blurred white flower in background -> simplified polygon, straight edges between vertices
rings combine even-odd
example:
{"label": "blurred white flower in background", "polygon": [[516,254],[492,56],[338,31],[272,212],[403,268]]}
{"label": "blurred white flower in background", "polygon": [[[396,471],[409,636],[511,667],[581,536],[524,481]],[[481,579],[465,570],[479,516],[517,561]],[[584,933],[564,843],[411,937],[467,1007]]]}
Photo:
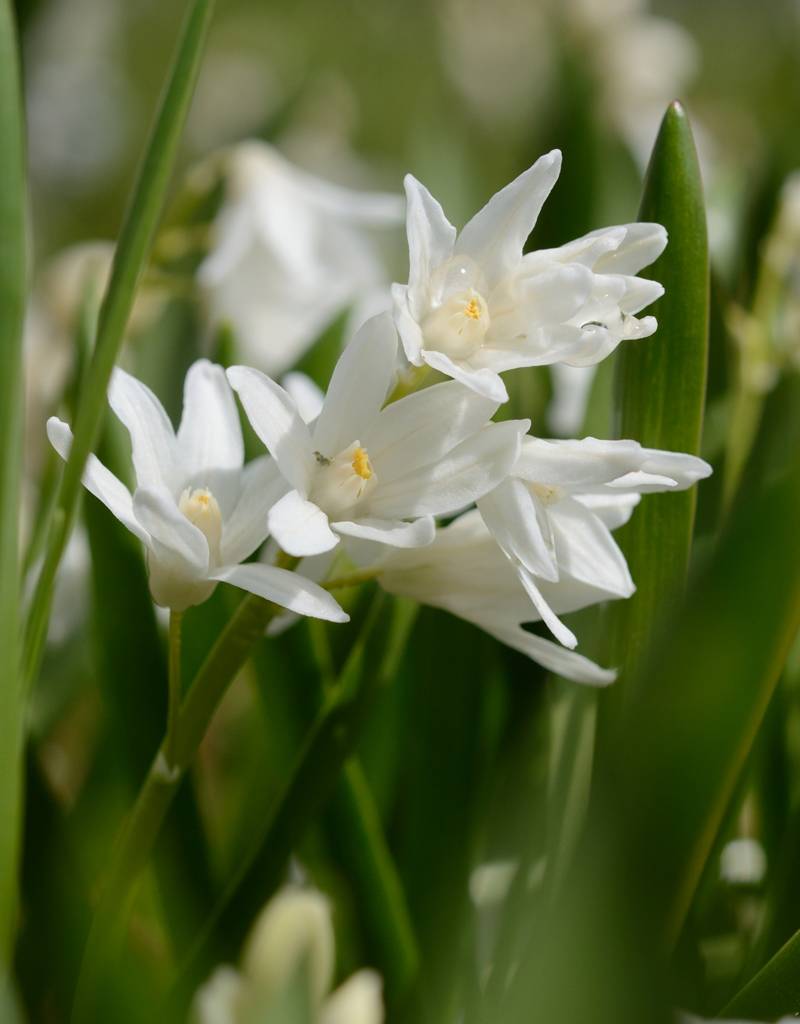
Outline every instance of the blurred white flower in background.
{"label": "blurred white flower in background", "polygon": [[699,50],[690,33],[677,22],[650,14],[648,0],[569,0],[557,7],[574,45],[578,48],[598,87],[598,98],[602,112],[617,129],[642,167],[646,166],[659,124],[667,104],[686,90],[699,69]]}
{"label": "blurred white flower in background", "polygon": [[389,278],[381,256],[378,236],[397,227],[403,221],[404,207],[401,195],[361,192],[334,185],[295,167],[271,146],[256,141],[234,146],[222,156],[226,195],[213,227],[213,247],[197,273],[213,328],[225,324],[232,327],[241,359],[269,373],[279,374],[290,368],[340,312]]}
{"label": "blurred white flower in background", "polygon": [[437,8],[442,63],[452,82],[476,114],[496,131],[506,126],[517,128],[530,123],[541,113],[554,86],[555,53],[549,15],[544,5],[524,0],[497,0],[489,5],[482,0],[439,0]]}
{"label": "blurred white flower in background", "polygon": [[130,141],[136,132],[139,112],[137,96],[125,71],[125,14],[128,7],[123,0],[64,0],[42,6],[26,38],[26,97],[29,131],[29,165],[34,178],[59,192],[88,193],[108,176],[118,171],[127,157]]}
{"label": "blurred white flower in background", "polygon": [[307,990],[313,1024],[381,1024],[384,1018],[380,978],[373,970],[361,969],[331,993],[335,959],[335,939],[329,903],[321,893],[288,885],[276,895],[260,914],[247,941],[240,970],[225,966],[219,967],[195,996],[192,1013],[195,1024],[243,1024],[256,1020],[265,1022],[281,1019],[281,1000],[298,984]]}
{"label": "blurred white flower in background", "polygon": [[758,885],[763,881],[767,867],[767,858],[763,845],[756,839],[749,837],[741,837],[730,841],[725,845],[720,855],[720,878],[732,885],[744,885],[751,886]]}

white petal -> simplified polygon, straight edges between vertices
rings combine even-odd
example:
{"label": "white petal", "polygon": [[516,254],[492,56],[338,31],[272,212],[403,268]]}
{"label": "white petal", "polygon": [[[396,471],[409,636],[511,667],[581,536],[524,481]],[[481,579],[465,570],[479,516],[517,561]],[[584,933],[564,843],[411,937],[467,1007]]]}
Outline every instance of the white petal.
{"label": "white petal", "polygon": [[486,367],[474,369],[464,362],[456,363],[443,353],[433,350],[423,350],[421,354],[423,361],[436,370],[458,381],[475,392],[491,401],[501,404],[508,400],[508,394],[503,382],[496,372]]}
{"label": "white petal", "polygon": [[288,394],[292,397],[303,420],[310,425],[315,421],[321,412],[324,401],[324,394],[318,386],[309,376],[301,372],[293,371],[286,374],[282,379],[282,385]]}
{"label": "white petal", "polygon": [[317,419],[313,435],[314,447],[331,459],[361,437],[365,430],[373,421],[385,402],[388,390],[394,376],[397,352],[397,333],[390,314],[384,313],[367,321],[348,345],[339,359],[332,377],[321,413]]}
{"label": "white petal", "polygon": [[458,382],[452,381],[431,386],[390,404],[380,414],[371,430],[361,438],[368,451],[380,481],[387,482],[413,469],[436,461],[459,443],[488,423],[498,407],[498,403],[468,389]]}
{"label": "white petal", "polygon": [[556,558],[560,568],[578,580],[605,590],[610,594],[628,598],[635,589],[625,558],[608,529],[599,518],[583,505],[571,498],[565,498],[550,507],[550,516],[556,547]]}
{"label": "white petal", "polygon": [[335,522],[330,525],[337,532],[344,535],[400,548],[416,548],[425,546],[431,543],[435,536],[435,524],[431,517],[422,517],[411,522],[386,520],[366,517],[353,522]]}
{"label": "white petal", "polygon": [[263,542],[269,532],[268,511],[287,491],[288,485],[280,473],[274,460],[268,456],[263,456],[246,465],[240,477],[240,490],[237,501],[230,515],[225,519],[221,544],[221,558],[227,564],[234,564],[244,560]]}
{"label": "white petal", "polygon": [[505,553],[532,573],[552,581],[558,580],[558,571],[551,548],[552,537],[549,544],[542,529],[535,500],[526,486],[519,480],[510,477],[478,501],[478,507],[485,523]]}
{"label": "white petal", "polygon": [[496,194],[469,222],[460,233],[454,250],[472,257],[483,270],[492,284],[510,270],[520,260],[525,243],[535,224],[541,209],[558,177],[561,164],[561,153],[554,150],[538,159],[535,164]]}
{"label": "white petal", "polygon": [[256,370],[241,365],[228,369],[227,374],[231,385],[238,394],[252,427],[275,459],[282,473],[294,488],[306,495],[315,467],[315,462],[310,434],[293,400],[288,393],[270,378]]}
{"label": "white petal", "polygon": [[243,565],[226,567],[211,574],[211,578],[231,584],[288,609],[297,614],[338,622],[349,622],[349,617],[327,591],[297,573],[258,563],[248,563]]}
{"label": "white petal", "polygon": [[407,233],[409,252],[409,306],[412,316],[418,320],[423,316],[428,286],[432,272],[451,256],[457,232],[446,218],[441,206],[421,183],[409,173],[404,180],[407,202]]}
{"label": "white petal", "polygon": [[271,507],[268,516],[269,531],[283,550],[293,556],[300,557],[318,554],[331,549],[338,543],[338,536],[331,531],[327,516],[314,504],[306,500],[296,491],[291,491]]}
{"label": "white petal", "polygon": [[[83,485],[110,510],[115,517],[145,544],[149,543],[149,536],[136,519],[133,512],[132,497],[126,486],[92,454],[88,457],[82,478]],[[55,417],[51,417],[47,423],[47,432],[49,440],[62,459],[67,460],[72,444],[72,432],[67,424]]]}
{"label": "white petal", "polygon": [[392,305],[394,319],[406,357],[412,365],[419,366],[423,363],[421,352],[424,342],[423,333],[418,322],[413,316],[409,307],[409,299],[407,286],[394,283],[391,287]]}
{"label": "white petal", "polygon": [[338,988],[333,993],[324,1004],[319,1024],[384,1024],[384,1011],[382,997],[382,984],[380,976],[375,971],[364,969],[354,974]]}
{"label": "white petal", "polygon": [[208,543],[204,534],[181,513],[170,493],[164,487],[157,489],[138,488],[133,496],[133,509],[138,520],[150,533],[151,547],[158,560],[191,577],[206,576],[208,571],[209,557]]}
{"label": "white petal", "polygon": [[572,649],[577,646],[577,637],[561,621],[545,599],[538,587],[532,574],[521,568],[518,574],[521,582],[543,622],[561,644],[568,648]]}
{"label": "white petal", "polygon": [[517,457],[520,437],[530,426],[529,420],[490,424],[460,444],[438,462],[414,471],[383,486],[379,483],[370,502],[370,512],[382,518],[410,518],[425,515],[442,515],[449,514],[468,506],[498,485],[508,474]]}
{"label": "white petal", "polygon": [[[185,378],[182,416],[177,435],[180,469],[185,471],[187,480],[195,475],[218,471],[239,471],[244,462],[244,448],[239,418],[234,397],[222,367],[201,358],[190,367]],[[205,483],[212,491],[216,491],[213,478]]]}
{"label": "white petal", "polygon": [[109,389],[108,400],[114,412],[130,433],[132,456],[138,487],[157,487],[163,485],[170,489],[180,485],[176,480],[176,445],[173,427],[161,403],[148,387],[117,367],[113,373]]}
{"label": "white petal", "polygon": [[604,494],[590,494],[576,495],[575,500],[589,509],[610,529],[614,530],[628,522],[635,508],[642,498],[636,493]]}
{"label": "white petal", "polygon": [[494,628],[487,630],[501,642],[526,655],[550,671],[576,682],[597,686],[604,686],[613,682],[616,677],[616,671],[602,668],[583,656],[545,639],[528,632],[520,627]]}
{"label": "white petal", "polygon": [[[527,325],[531,327],[548,324],[559,324],[570,320],[588,300],[592,290],[593,276],[590,270],[578,264],[553,264],[537,274],[524,274],[519,277],[517,300],[522,307]],[[491,331],[493,338],[496,330],[494,320]]]}
{"label": "white petal", "polygon": [[609,273],[635,275],[643,268],[653,263],[665,249],[667,242],[667,232],[661,225],[644,222],[623,225],[625,232],[624,239],[615,250],[600,257],[593,268],[599,273]]}

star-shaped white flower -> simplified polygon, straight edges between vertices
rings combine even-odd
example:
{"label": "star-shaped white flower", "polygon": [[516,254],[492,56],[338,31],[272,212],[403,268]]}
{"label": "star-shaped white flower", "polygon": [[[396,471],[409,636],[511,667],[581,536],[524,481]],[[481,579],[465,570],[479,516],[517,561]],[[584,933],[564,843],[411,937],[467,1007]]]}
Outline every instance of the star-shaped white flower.
{"label": "star-shaped white flower", "polygon": [[332,549],[343,535],[400,547],[417,547],[430,543],[434,535],[433,516],[451,514],[466,507],[499,484],[514,462],[528,421],[488,422],[499,404],[452,382],[436,385],[383,407],[396,370],[397,335],[389,313],[370,319],[346,348],[334,371],[323,406],[312,428],[307,425],[291,396],[274,381],[252,368],[232,367],[227,374],[256,433],[266,445],[292,489],[269,510],[269,530],[275,541],[292,556],[310,556]]}
{"label": "star-shaped white flower", "polygon": [[[239,564],[261,545],[267,535],[267,514],[270,507],[287,489],[272,460],[264,456],[244,466],[244,447],[235,401],[222,368],[200,359],[187,371],[182,418],[177,434],[159,400],[145,385],[118,368],[113,373],[108,402],[130,435],[136,483],[134,494],[92,454],[83,475],[84,484],[147,548],[150,589],[157,604],[180,612],[207,599],[219,581],[227,582],[301,614],[344,622],[347,616],[327,592],[295,573],[262,564]],[[48,421],[48,437],[60,455],[66,460],[73,440],[69,425],[54,417]]]}
{"label": "star-shaped white flower", "polygon": [[[615,679],[615,671],[602,668],[585,657],[524,629],[523,624],[538,621],[543,617],[535,610],[514,566],[501,550],[477,510],[471,510],[437,533],[435,541],[427,547],[416,551],[390,552],[375,565],[378,582],[388,592],[445,610],[477,626],[504,644],[524,654],[547,669],[574,681],[594,685],[606,685]],[[567,613],[616,596],[601,588],[594,587],[563,572],[558,582],[540,584],[547,605],[560,613]]]}
{"label": "star-shaped white flower", "polygon": [[642,494],[685,489],[711,474],[711,467],[701,459],[691,455],[645,448],[631,440],[601,441],[591,437],[574,441],[546,440],[526,436],[522,443],[519,457],[508,479],[477,503],[486,524],[517,571],[520,580],[543,620],[562,643],[574,648],[576,637],[561,623],[545,596],[543,581],[555,582],[565,576],[618,597],[629,597],[635,589],[625,558],[610,531],[626,522]]}
{"label": "star-shaped white flower", "polygon": [[634,276],[657,257],[666,245],[666,233],[660,225],[642,223],[602,229],[559,248],[523,254],[523,247],[559,174],[561,155],[553,150],[498,193],[458,233],[426,188],[410,175],[405,178],[410,271],[408,285],[393,285],[395,317],[407,358],[416,366],[424,363],[498,402],[508,400],[500,373],[514,368],[563,362],[583,366],[599,362],[624,339],[643,338],[653,333],[657,324],[651,316],[639,320],[634,315],[664,293],[660,284]]}

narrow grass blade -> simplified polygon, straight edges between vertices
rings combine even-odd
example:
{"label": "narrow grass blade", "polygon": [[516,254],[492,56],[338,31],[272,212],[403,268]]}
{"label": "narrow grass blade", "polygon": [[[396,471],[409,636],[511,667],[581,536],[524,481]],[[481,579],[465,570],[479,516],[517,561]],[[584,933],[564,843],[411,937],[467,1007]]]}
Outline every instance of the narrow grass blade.
{"label": "narrow grass blade", "polygon": [[[618,354],[616,408],[617,436],[634,439],[650,447],[694,453],[699,452],[704,408],[708,353],[709,273],[706,223],[700,172],[688,117],[677,101],[667,109],[650,161],[639,219],[663,224],[670,238],[664,254],[644,274],[662,283],[666,293],[651,309],[660,324],[654,338],[623,344]],[[690,553],[696,501],[696,488],[681,493],[648,496],[629,523],[617,535],[638,589],[631,599],[617,603],[613,611],[614,663],[621,667],[621,688],[642,656],[653,627],[663,615],[664,603],[685,578]]]}
{"label": "narrow grass blade", "polygon": [[800,999],[800,931],[798,931],[763,968],[731,1001],[721,1015],[726,1018],[749,1018],[761,1020],[774,1020],[780,1017],[790,1017],[796,1015]]}
{"label": "narrow grass blade", "polygon": [[22,335],[27,286],[26,203],[23,115],[16,30],[11,0],[0,0],[0,442],[4,448],[0,457],[0,814],[3,823],[0,829],[0,962],[8,960],[16,921],[21,807],[22,693],[19,674],[19,545],[18,534],[23,410],[22,405]]}
{"label": "narrow grass blade", "polygon": [[74,440],[60,485],[43,567],[36,587],[27,622],[24,657],[24,680],[28,685],[37,673],[47,628],[55,576],[73,524],[84,464],[99,436],[105,412],[108,383],[122,343],[137,285],[147,260],[161,213],[199,69],[203,47],[213,10],[213,0],[191,0],[165,90],[119,237],[109,283],[101,306],[95,350],[80,396],[74,428]]}

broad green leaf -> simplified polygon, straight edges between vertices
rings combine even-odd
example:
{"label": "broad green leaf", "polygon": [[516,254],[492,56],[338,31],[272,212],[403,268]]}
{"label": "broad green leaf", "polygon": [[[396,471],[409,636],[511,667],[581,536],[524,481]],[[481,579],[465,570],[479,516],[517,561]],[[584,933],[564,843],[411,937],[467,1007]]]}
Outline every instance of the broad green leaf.
{"label": "broad green leaf", "polygon": [[[617,356],[616,436],[637,440],[645,446],[692,453],[700,451],[708,355],[709,274],[706,224],[700,173],[690,126],[683,108],[676,101],[667,110],[650,160],[639,219],[660,223],[667,229],[669,241],[663,256],[642,274],[658,281],[665,287],[665,294],[649,311],[657,317],[659,326],[655,337],[622,345]],[[697,492],[694,488],[680,493],[648,496],[618,536],[638,589],[632,598],[613,606],[614,663],[621,667],[621,687],[626,687],[626,679],[640,662],[653,627],[663,614],[664,605],[685,578],[690,553]]]}
{"label": "broad green leaf", "polygon": [[[698,578],[660,642],[652,650],[635,682],[633,698],[611,741],[615,800],[626,822],[627,842],[655,881],[650,895],[657,928],[666,946],[671,948],[679,934],[705,864],[800,623],[800,548],[795,539],[800,513],[800,464],[795,467],[764,489],[749,495],[720,541],[705,572]],[[780,573],[765,573],[767,565],[781,565]]]}
{"label": "broad green leaf", "polygon": [[22,694],[19,673],[19,551],[18,532],[23,412],[22,403],[22,335],[27,285],[26,202],[23,113],[16,31],[12,0],[0,0],[0,437],[3,449],[0,465],[0,815],[4,824],[0,830],[0,961],[8,960],[17,916],[18,863],[20,834],[23,727]]}
{"label": "broad green leaf", "polygon": [[191,0],[179,42],[151,135],[124,220],[115,253],[110,279],[100,310],[95,349],[80,395],[74,427],[74,440],[60,485],[43,567],[38,580],[27,623],[24,658],[25,681],[28,685],[37,673],[46,634],[55,576],[74,522],[84,465],[100,434],[105,413],[107,388],[119,352],[139,281],[149,255],[169,184],[181,134],[187,116],[199,69],[204,44],[213,9],[213,0]]}

